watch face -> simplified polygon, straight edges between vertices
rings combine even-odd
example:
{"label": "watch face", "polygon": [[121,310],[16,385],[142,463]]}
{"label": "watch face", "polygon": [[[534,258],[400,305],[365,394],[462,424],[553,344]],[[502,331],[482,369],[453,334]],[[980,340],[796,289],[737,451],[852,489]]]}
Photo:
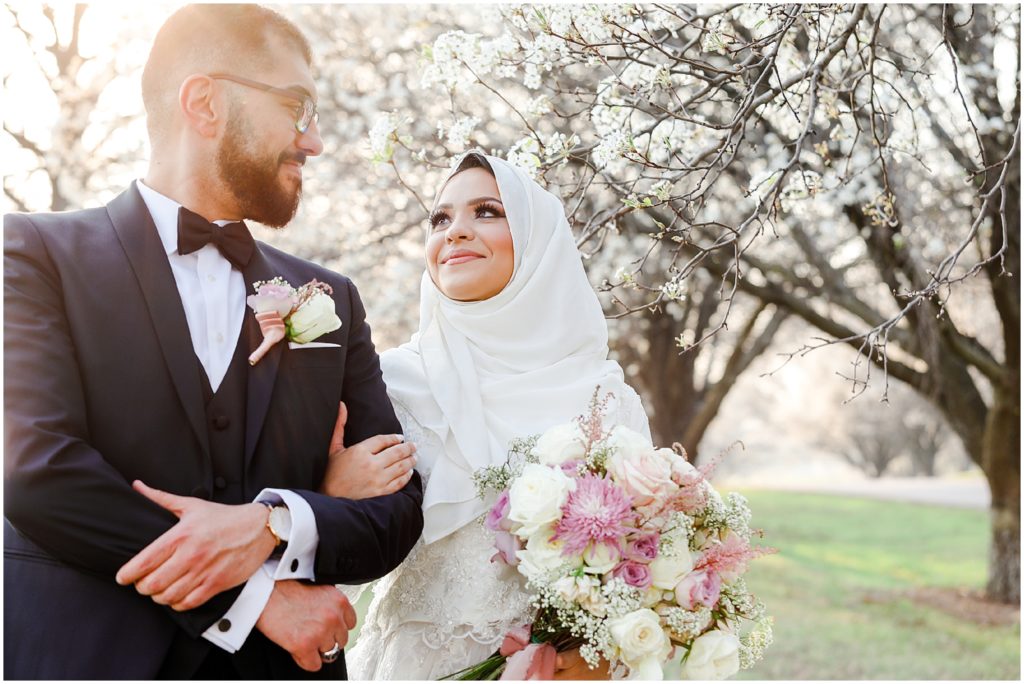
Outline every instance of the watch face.
{"label": "watch face", "polygon": [[290,513],[288,509],[282,506],[272,508],[269,521],[272,528],[275,533],[283,542],[287,542],[290,538],[291,522]]}

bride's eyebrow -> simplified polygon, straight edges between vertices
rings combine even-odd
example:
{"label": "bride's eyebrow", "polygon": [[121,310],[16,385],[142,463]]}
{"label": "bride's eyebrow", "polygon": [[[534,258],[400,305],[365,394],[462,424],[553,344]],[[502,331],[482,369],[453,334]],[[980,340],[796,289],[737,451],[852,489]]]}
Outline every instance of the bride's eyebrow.
{"label": "bride's eyebrow", "polygon": [[[495,202],[503,205],[500,199],[493,197],[485,196],[472,199],[467,201],[466,204],[470,205],[474,205],[486,202]],[[437,205],[436,209],[449,209],[453,206],[450,202]]]}

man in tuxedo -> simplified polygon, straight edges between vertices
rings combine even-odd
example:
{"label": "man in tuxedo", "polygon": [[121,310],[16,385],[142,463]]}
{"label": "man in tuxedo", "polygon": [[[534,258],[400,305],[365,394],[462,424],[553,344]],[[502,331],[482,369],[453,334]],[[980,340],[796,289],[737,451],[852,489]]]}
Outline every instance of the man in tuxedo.
{"label": "man in tuxedo", "polygon": [[[156,38],[141,83],[153,153],[148,173],[104,207],[60,214],[5,215],[5,391],[4,676],[17,679],[345,678],[343,648],[355,613],[333,583],[361,583],[381,576],[401,563],[422,528],[420,479],[411,469],[400,474],[405,486],[394,494],[356,500],[319,495],[341,401],[348,408],[343,449],[411,456],[388,399],[359,295],[349,279],[253,240],[242,219],[280,227],[290,221],[298,205],[304,161],[321,154],[309,44],[296,27],[275,12],[253,5],[193,5],[170,16]],[[296,286],[316,279],[329,285],[341,327],[304,346],[281,341],[254,366],[246,361],[262,337],[246,298],[255,283],[280,276]]]}

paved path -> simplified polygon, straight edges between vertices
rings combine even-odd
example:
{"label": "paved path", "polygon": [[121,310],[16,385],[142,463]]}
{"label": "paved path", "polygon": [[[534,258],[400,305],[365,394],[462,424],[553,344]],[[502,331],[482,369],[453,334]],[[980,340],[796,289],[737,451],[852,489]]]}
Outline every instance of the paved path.
{"label": "paved path", "polygon": [[919,478],[885,477],[877,479],[848,479],[827,481],[819,480],[801,481],[797,480],[755,481],[747,479],[733,478],[714,483],[721,489],[742,488],[836,494],[974,509],[987,509],[990,504],[990,493],[986,480],[979,476],[952,478]]}

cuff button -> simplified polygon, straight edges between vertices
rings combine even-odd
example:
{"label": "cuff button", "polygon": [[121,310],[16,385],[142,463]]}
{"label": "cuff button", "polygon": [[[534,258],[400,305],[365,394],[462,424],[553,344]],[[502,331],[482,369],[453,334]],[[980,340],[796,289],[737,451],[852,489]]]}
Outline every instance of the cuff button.
{"label": "cuff button", "polygon": [[299,563],[298,559],[293,559],[290,566],[292,572],[297,572],[299,567]]}
{"label": "cuff button", "polygon": [[232,626],[230,620],[226,619],[221,619],[217,625],[218,630],[222,632],[229,632]]}

